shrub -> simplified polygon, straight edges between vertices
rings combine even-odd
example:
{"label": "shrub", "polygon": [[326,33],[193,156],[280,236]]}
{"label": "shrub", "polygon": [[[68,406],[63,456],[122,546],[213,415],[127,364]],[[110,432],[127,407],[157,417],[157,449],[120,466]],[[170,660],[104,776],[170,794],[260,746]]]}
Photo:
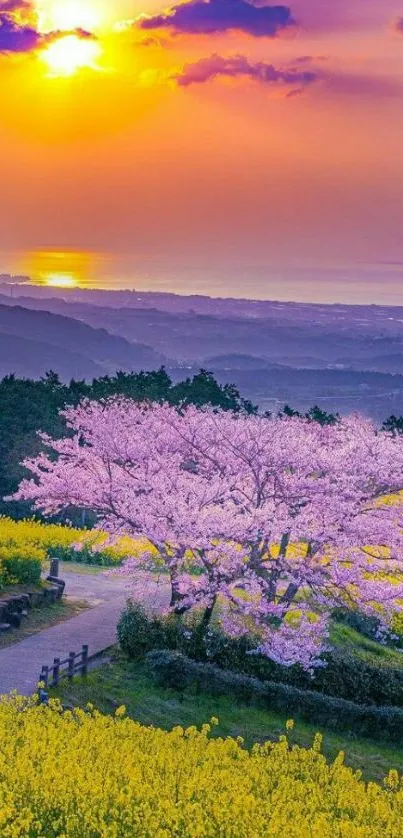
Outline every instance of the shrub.
{"label": "shrub", "polygon": [[396,645],[401,648],[403,645],[403,613],[401,612],[395,614],[392,620],[392,625],[391,627],[393,632],[396,637]]}
{"label": "shrub", "polygon": [[192,667],[190,665],[190,660],[178,652],[163,649],[150,652],[146,655],[146,660],[151,672],[156,685],[165,688],[171,688],[180,691],[184,690],[191,684],[193,677]]}
{"label": "shrub", "polygon": [[[229,669],[262,680],[283,683],[302,689],[340,698],[360,704],[403,706],[403,669],[395,669],[384,666],[375,666],[344,650],[334,650],[328,657],[326,666],[316,671],[314,678],[297,666],[286,668],[275,663],[266,657],[253,653],[257,643],[252,636],[229,638],[218,629],[210,627],[203,640],[193,624],[184,622],[172,615],[165,617],[156,616],[150,617],[143,611],[144,618],[148,621],[148,627],[143,626],[142,631],[148,637],[143,653],[158,648],[174,649],[197,661],[212,663],[224,669]],[[131,617],[124,612],[120,621],[126,630],[118,635],[123,650],[130,657],[141,657]]]}
{"label": "shrub", "polygon": [[140,603],[129,600],[118,624],[117,631],[118,640],[123,651],[131,658],[135,660],[142,659],[146,653],[154,649],[164,647],[174,649],[180,644],[180,636],[182,629],[180,621],[173,615],[163,619],[149,613]]}
{"label": "shrub", "polygon": [[403,818],[403,790],[396,772],[390,771],[383,788],[374,783],[366,784],[359,775],[344,765],[341,754],[329,765],[321,752],[321,739],[318,735],[310,749],[290,745],[285,736],[247,751],[240,740],[211,738],[209,724],[201,729],[176,727],[170,732],[141,725],[125,717],[121,708],[112,718],[90,710],[61,713],[60,705],[36,706],[32,699],[4,698],[0,704],[0,738],[5,769],[0,773],[0,833],[3,838],[40,838],[123,837],[194,838],[220,836],[231,838],[260,838],[266,836],[329,838],[375,838],[400,835]]}
{"label": "shrub", "polygon": [[353,730],[357,735],[380,740],[390,740],[396,743],[403,742],[403,709],[391,707],[375,707],[362,705],[284,684],[260,680],[221,669],[211,664],[198,663],[176,652],[164,650],[148,653],[146,660],[155,681],[158,685],[182,690],[191,687],[198,692],[208,693],[214,696],[225,695],[232,697],[239,701],[256,704],[286,715],[294,716],[330,729],[339,730]]}
{"label": "shrub", "polygon": [[35,585],[39,584],[41,579],[42,565],[46,558],[46,554],[43,549],[33,546],[0,546],[0,557],[1,579],[2,586],[18,584],[31,584]]}

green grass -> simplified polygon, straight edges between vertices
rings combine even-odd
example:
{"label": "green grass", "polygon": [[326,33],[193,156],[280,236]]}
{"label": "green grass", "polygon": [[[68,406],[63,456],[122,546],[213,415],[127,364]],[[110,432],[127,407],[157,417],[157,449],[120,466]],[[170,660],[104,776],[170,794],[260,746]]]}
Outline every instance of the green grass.
{"label": "green grass", "polygon": [[331,641],[335,648],[341,651],[353,655],[364,662],[377,667],[384,667],[394,669],[403,669],[403,654],[393,649],[383,645],[366,637],[362,634],[346,625],[339,623],[334,623],[331,630]]}
{"label": "green grass", "polygon": [[62,600],[58,602],[43,605],[40,607],[36,607],[28,611],[28,615],[24,618],[19,629],[12,629],[5,633],[0,635],[0,650],[19,642],[26,638],[53,626],[66,621],[76,616],[89,607],[87,602],[77,600],[71,601]]}
{"label": "green grass", "polygon": [[[186,726],[196,725],[200,726],[214,716],[219,718],[219,726],[213,730],[215,736],[242,736],[249,748],[253,743],[277,739],[285,730],[286,716],[240,704],[226,697],[215,698],[205,695],[195,695],[189,692],[182,693],[161,688],[154,685],[143,664],[129,662],[117,655],[93,671],[85,679],[77,678],[73,684],[66,683],[51,693],[70,705],[85,707],[89,702],[104,713],[113,713],[118,706],[125,705],[129,716],[143,724],[169,729],[177,725]],[[394,768],[403,774],[403,749],[393,746],[355,737],[352,732],[350,736],[322,731],[324,735],[324,753],[333,760],[339,751],[345,751],[347,764],[362,771],[366,779],[381,781],[390,768]],[[296,721],[295,727],[289,738],[292,742],[305,746],[310,746],[317,729],[314,725]]]}
{"label": "green grass", "polygon": [[102,566],[98,565],[93,565],[75,562],[65,561],[60,561],[60,575],[62,579],[64,573],[72,572],[83,575],[99,575],[103,573],[113,571],[113,567]]}

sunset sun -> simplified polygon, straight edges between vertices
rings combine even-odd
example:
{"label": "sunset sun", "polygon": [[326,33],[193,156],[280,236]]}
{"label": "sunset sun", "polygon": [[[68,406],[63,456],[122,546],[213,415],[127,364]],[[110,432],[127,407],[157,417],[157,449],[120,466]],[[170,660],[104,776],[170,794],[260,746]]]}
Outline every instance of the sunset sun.
{"label": "sunset sun", "polygon": [[49,69],[52,75],[63,76],[70,76],[82,69],[87,68],[95,70],[99,69],[97,62],[101,54],[101,49],[97,41],[89,38],[82,38],[77,35],[70,34],[55,41],[49,45],[43,53],[42,57]]}
{"label": "sunset sun", "polygon": [[58,274],[49,274],[44,277],[44,282],[48,287],[61,288],[65,288],[67,289],[76,287],[78,284],[77,278],[74,275],[62,273]]}

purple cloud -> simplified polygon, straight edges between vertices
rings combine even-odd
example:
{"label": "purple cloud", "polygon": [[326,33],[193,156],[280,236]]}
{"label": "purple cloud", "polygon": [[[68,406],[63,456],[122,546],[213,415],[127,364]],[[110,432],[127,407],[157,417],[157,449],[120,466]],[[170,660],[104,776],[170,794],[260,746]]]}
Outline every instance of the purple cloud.
{"label": "purple cloud", "polygon": [[401,16],[397,18],[394,23],[394,28],[398,33],[403,34],[403,16]]}
{"label": "purple cloud", "polygon": [[41,34],[34,28],[28,25],[20,25],[7,14],[0,13],[0,53],[23,53],[35,50],[40,45],[42,38]]}
{"label": "purple cloud", "polygon": [[[354,96],[362,99],[367,97],[374,98],[384,97],[393,98],[402,95],[402,85],[400,81],[381,79],[375,76],[366,76],[345,72],[341,72],[339,68],[329,69],[326,63],[329,59],[325,56],[316,57],[304,56],[295,59],[289,67],[278,69],[274,65],[263,62],[252,62],[243,55],[224,57],[214,54],[209,57],[184,65],[182,69],[173,76],[178,85],[182,87],[205,83],[219,77],[235,78],[240,77],[252,79],[264,85],[283,87],[287,90],[286,97],[290,98],[299,95],[310,85],[318,83],[327,94],[345,97]],[[311,60],[323,62],[324,66],[305,67]]]}
{"label": "purple cloud", "polygon": [[316,72],[310,70],[304,71],[293,69],[279,70],[274,65],[263,62],[251,63],[243,54],[225,58],[217,54],[212,55],[193,63],[186,64],[178,74],[174,77],[179,85],[184,87],[197,83],[204,83],[219,76],[234,78],[240,76],[251,78],[263,84],[274,85],[282,85],[293,88],[287,95],[295,95],[308,85],[316,81],[318,77]]}
{"label": "purple cloud", "polygon": [[245,0],[192,0],[172,6],[167,12],[162,14],[140,19],[139,26],[144,29],[170,28],[177,32],[193,34],[211,34],[223,32],[230,30],[240,30],[256,37],[274,37],[282,30],[296,25],[289,7],[282,5],[271,6],[267,5],[257,5]]}
{"label": "purple cloud", "polygon": [[[55,41],[68,35],[74,35],[81,39],[94,39],[95,35],[80,28],[68,31],[55,31],[44,34],[39,32],[33,25],[23,24],[18,23],[9,13],[0,12],[0,54],[20,54],[29,53],[44,47],[50,43]],[[13,0],[7,0],[7,4],[13,2]]]}
{"label": "purple cloud", "polygon": [[0,15],[6,13],[10,13],[21,12],[25,10],[32,10],[32,3],[28,0],[0,0]]}
{"label": "purple cloud", "polygon": [[169,46],[169,42],[162,39],[163,38],[158,38],[152,35],[143,37],[137,44],[137,46],[144,47],[158,47]]}

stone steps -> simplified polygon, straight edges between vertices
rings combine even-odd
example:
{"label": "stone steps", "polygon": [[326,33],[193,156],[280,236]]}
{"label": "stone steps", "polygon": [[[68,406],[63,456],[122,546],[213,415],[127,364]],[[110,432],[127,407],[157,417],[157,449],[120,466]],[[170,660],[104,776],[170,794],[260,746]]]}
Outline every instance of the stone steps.
{"label": "stone steps", "polygon": [[0,626],[4,626],[9,625],[15,628],[19,628],[23,619],[28,615],[29,610],[33,607],[38,607],[42,604],[54,603],[61,598],[63,594],[64,584],[56,584],[53,580],[41,589],[34,590],[19,594],[11,594],[8,596],[3,593],[0,603]]}

